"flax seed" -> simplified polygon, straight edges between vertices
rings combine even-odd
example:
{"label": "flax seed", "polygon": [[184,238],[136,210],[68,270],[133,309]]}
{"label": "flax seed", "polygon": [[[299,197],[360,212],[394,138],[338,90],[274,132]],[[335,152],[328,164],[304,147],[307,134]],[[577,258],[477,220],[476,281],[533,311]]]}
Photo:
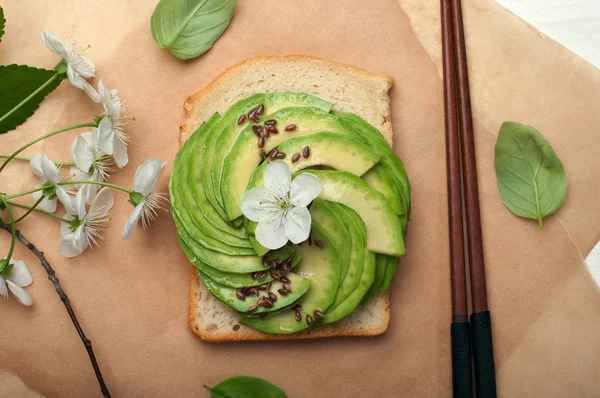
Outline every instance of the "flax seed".
{"label": "flax seed", "polygon": [[310,155],[310,150],[308,146],[306,146],[303,150],[303,156],[304,158],[308,158]]}

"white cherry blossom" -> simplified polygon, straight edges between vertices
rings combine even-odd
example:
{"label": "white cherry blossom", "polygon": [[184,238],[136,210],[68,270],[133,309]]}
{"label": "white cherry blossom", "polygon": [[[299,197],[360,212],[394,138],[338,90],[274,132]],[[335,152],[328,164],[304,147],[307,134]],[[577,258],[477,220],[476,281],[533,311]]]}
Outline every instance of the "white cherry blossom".
{"label": "white cherry blossom", "polygon": [[157,215],[157,210],[161,209],[167,211],[165,205],[168,201],[166,194],[153,192],[160,177],[166,165],[166,162],[161,164],[160,160],[152,158],[145,162],[138,168],[134,177],[134,191],[130,196],[130,201],[135,207],[128,219],[122,231],[122,238],[125,240],[130,238],[133,234],[137,227],[138,223],[141,217],[143,227],[147,228]]}
{"label": "white cherry blossom", "polygon": [[292,182],[290,168],[282,161],[278,160],[266,165],[264,173],[264,187],[251,189],[245,193],[241,200],[240,208],[245,217],[250,220],[258,223],[255,233],[256,238],[260,244],[269,249],[274,250],[284,246],[288,241],[297,244],[306,240],[310,233],[311,217],[307,206],[320,194],[322,187],[320,180],[312,174],[308,173],[299,174]]}
{"label": "white cherry blossom", "polygon": [[[71,154],[76,167],[71,167],[70,173],[77,180],[88,180],[100,182],[104,182],[108,179],[111,168],[114,164],[112,157],[106,154],[98,147],[97,136],[94,132],[86,132],[77,136],[71,147]],[[84,184],[80,189],[84,191],[84,198],[86,203],[90,204],[101,186],[93,184]]]}
{"label": "white cherry blossom", "polygon": [[31,306],[33,302],[31,296],[22,288],[30,285],[33,281],[32,275],[23,260],[11,259],[9,263],[14,268],[8,273],[6,268],[0,272],[0,295],[8,299],[8,290],[14,295],[18,302],[26,306]]}
{"label": "white cherry blossom", "polygon": [[85,80],[95,76],[95,65],[76,47],[76,43],[71,43],[67,40],[64,44],[51,32],[47,28],[41,32],[41,38],[43,42],[49,50],[63,58],[67,64],[67,76],[72,85],[85,91],[94,102],[99,102],[100,98],[95,89]]}
{"label": "white cherry blossom", "polygon": [[94,245],[99,247],[98,240],[102,238],[101,233],[104,226],[109,220],[108,215],[110,210],[114,204],[114,196],[112,192],[108,187],[103,187],[95,196],[91,203],[89,210],[86,210],[86,206],[84,198],[84,193],[81,189],[77,194],[74,201],[74,212],[65,214],[65,219],[72,220],[70,224],[61,222],[61,233],[63,240],[59,245],[59,252],[67,257],[74,257],[80,255],[84,250]]}
{"label": "white cherry blossom", "polygon": [[[64,207],[69,211],[73,209],[72,204],[72,199],[64,188],[57,184],[63,181],[60,175],[59,167],[57,167],[55,163],[48,159],[46,154],[35,153],[30,162],[30,166],[33,174],[43,182],[36,184],[36,189],[46,185],[54,189],[55,193],[51,196],[43,199],[38,206],[41,209],[51,213],[55,213],[57,206],[57,199],[60,200]],[[33,196],[36,201],[44,194],[42,191],[33,192]]]}
{"label": "white cherry blossom", "polygon": [[98,91],[100,99],[105,111],[104,116],[100,122],[96,131],[98,144],[100,149],[107,154],[112,155],[118,167],[123,168],[128,162],[127,145],[129,138],[123,130],[125,123],[125,118],[122,116],[126,108],[117,95],[117,90],[109,90],[103,83],[101,79],[98,83]]}

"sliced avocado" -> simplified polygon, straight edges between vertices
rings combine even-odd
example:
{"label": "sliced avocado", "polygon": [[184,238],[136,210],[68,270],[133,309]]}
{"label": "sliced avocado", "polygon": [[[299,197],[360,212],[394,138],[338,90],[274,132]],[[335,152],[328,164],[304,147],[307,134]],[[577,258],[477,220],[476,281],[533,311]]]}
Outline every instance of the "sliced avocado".
{"label": "sliced avocado", "polygon": [[271,285],[269,291],[259,291],[259,296],[247,296],[244,300],[240,300],[236,295],[240,290],[218,284],[198,269],[197,271],[199,276],[209,292],[229,307],[240,312],[248,312],[249,309],[257,304],[258,300],[264,297],[270,297],[269,292],[276,296],[276,300],[272,301],[272,308],[267,308],[260,306],[252,313],[258,314],[277,310],[292,304],[307,292],[311,284],[310,280],[299,276],[293,273],[289,273],[285,276],[290,280],[290,285],[293,286],[291,294],[282,295],[278,290],[282,289],[284,284],[280,281],[274,281]]}
{"label": "sliced avocado", "polygon": [[[288,139],[277,147],[278,152],[286,153],[286,157],[281,160],[288,165],[292,173],[317,165],[330,167],[337,170],[346,171],[361,176],[371,169],[381,159],[368,146],[356,138],[327,132],[321,132],[315,134]],[[248,189],[263,186],[263,179],[264,169],[269,162],[263,162],[254,171],[248,184]],[[302,155],[305,148],[309,148],[309,155],[307,159]],[[298,155],[298,160],[293,161],[294,155]]]}
{"label": "sliced avocado", "polygon": [[196,257],[206,264],[216,269],[224,272],[239,273],[249,273],[264,270],[261,257],[255,256],[232,256],[208,249],[194,240],[187,232],[177,215],[173,213],[173,218],[179,234],[184,243],[189,247]]}
{"label": "sliced avocado", "polygon": [[208,138],[203,145],[201,160],[195,163],[194,167],[200,170],[202,178],[205,184],[206,195],[210,203],[215,207],[222,218],[226,218],[220,198],[220,181],[223,161],[239,134],[253,122],[247,118],[238,125],[240,118],[261,105],[264,107],[264,114],[259,116],[264,121],[269,120],[270,115],[281,109],[291,107],[313,107],[329,112],[332,104],[310,95],[298,93],[271,93],[269,94],[255,94],[237,102],[227,110],[219,122],[212,128]]}
{"label": "sliced avocado", "polygon": [[362,176],[362,179],[373,188],[383,194],[394,211],[398,215],[402,215],[406,213],[403,205],[403,200],[395,184],[395,180],[388,174],[382,165],[378,164]]}
{"label": "sliced avocado", "polygon": [[[257,138],[251,126],[247,126],[238,136],[224,160],[220,186],[221,191],[222,203],[229,220],[234,219],[242,215],[240,208],[240,200],[246,190],[252,173],[262,160],[258,150]],[[270,117],[277,121],[277,125],[281,131],[277,134],[271,134],[269,138],[265,140],[263,151],[269,152],[288,139],[313,134],[324,131],[352,136],[354,133],[335,116],[316,108],[286,108],[274,113]],[[294,131],[286,132],[284,127],[292,124],[296,126]]]}
{"label": "sliced avocado", "polygon": [[[203,181],[200,175],[200,170],[193,165],[200,159],[200,153],[204,142],[212,128],[207,128],[206,131],[198,130],[191,136],[186,144],[190,146],[188,155],[187,170],[187,180],[183,182],[183,186],[191,191],[191,193],[205,219],[217,229],[240,239],[245,239],[245,233],[242,229],[233,227],[224,221],[210,204],[207,200],[204,190],[204,186]],[[220,122],[216,120],[215,124]]]}
{"label": "sliced avocado", "polygon": [[350,173],[339,171],[311,170],[309,172],[319,178],[323,186],[320,198],[343,204],[357,212],[363,221],[367,231],[367,246],[369,250],[381,253],[400,256],[405,254],[405,248],[402,233],[402,225],[384,196],[358,177]]}
{"label": "sliced avocado", "polygon": [[312,281],[310,288],[298,302],[302,307],[300,314],[301,318],[299,322],[295,319],[295,311],[292,310],[270,315],[262,319],[258,317],[243,317],[239,322],[243,324],[267,333],[276,334],[291,334],[308,328],[307,319],[309,315],[315,320],[314,312],[318,310],[324,313],[334,301],[337,292],[339,269],[339,254],[329,233],[336,234],[340,228],[333,231],[327,231],[314,220],[311,227],[313,239],[323,241],[323,249],[314,244],[310,246],[305,243],[299,246],[297,250],[302,256],[302,260],[294,272]]}
{"label": "sliced avocado", "polygon": [[[338,277],[339,283],[341,284],[349,267],[351,254],[351,249],[354,244],[352,236],[342,215],[341,206],[335,203],[316,198],[313,202],[310,208],[310,213],[312,221],[317,223],[327,231],[331,231],[337,228],[340,229],[334,234],[330,234],[338,251],[340,262],[339,266],[340,274]],[[312,244],[315,245],[314,238]]]}
{"label": "sliced avocado", "polygon": [[398,257],[392,256],[387,256],[386,267],[382,282],[380,288],[382,292],[386,293],[389,289],[392,282],[398,266]]}
{"label": "sliced avocado", "polygon": [[345,244],[350,244],[351,251],[350,256],[349,266],[342,279],[334,302],[331,306],[334,307],[344,300],[347,296],[355,290],[359,284],[363,268],[364,260],[364,252],[366,250],[366,230],[363,222],[359,215],[351,209],[343,205],[332,202],[328,202],[333,207],[337,214],[340,214],[344,220],[344,223],[347,227],[352,240]]}
{"label": "sliced avocado", "polygon": [[[358,139],[339,134],[321,132],[315,134],[293,138],[282,143],[276,148],[287,155],[283,160],[288,166],[292,173],[315,165],[322,166],[326,165],[338,170],[347,171],[360,176],[368,172],[379,161],[380,157],[373,153],[371,149]],[[264,170],[269,162],[262,162],[252,173],[247,189],[263,186],[263,180]],[[254,234],[257,223],[245,220],[245,227],[248,234]],[[310,155],[306,159],[302,153],[308,146]],[[300,158],[296,161],[292,161],[297,153]]]}
{"label": "sliced avocado", "polygon": [[261,256],[265,254],[269,251],[269,249],[261,245],[255,237],[250,235],[249,239],[256,254],[256,255]]}
{"label": "sliced avocado", "polygon": [[380,164],[385,167],[389,175],[396,180],[396,185],[401,195],[405,212],[401,217],[404,232],[405,231],[410,211],[410,183],[407,176],[406,171],[402,162],[389,146],[379,131],[374,127],[358,116],[353,114],[335,111],[330,112],[338,117],[351,128],[359,133],[363,140],[372,147],[374,151],[382,157]]}
{"label": "sliced avocado", "polygon": [[[358,139],[338,134],[326,132],[321,132],[314,134],[290,139],[277,146],[278,152],[284,152],[286,156],[282,161],[286,163],[292,173],[314,166],[329,166],[334,169],[349,172],[361,177],[379,162],[380,157],[373,153],[371,149]],[[269,162],[263,162],[252,173],[247,189],[263,186],[263,180],[264,170]],[[308,147],[309,153],[308,159],[302,156],[303,150]],[[300,155],[298,160],[293,162],[294,154]]]}
{"label": "sliced avocado", "polygon": [[[193,198],[188,188],[187,179],[187,162],[191,148],[195,140],[203,135],[218,118],[217,113],[209,122],[200,127],[197,131],[184,146],[175,159],[173,166],[173,171],[169,186],[171,197],[171,201],[172,211],[178,215],[189,234],[198,242],[207,248],[227,254],[234,255],[249,255],[254,254],[250,241],[246,238],[240,238],[226,233],[216,228],[205,218],[200,206]],[[205,206],[211,206],[207,202]]]}
{"label": "sliced avocado", "polygon": [[338,321],[350,314],[358,307],[368,291],[373,284],[375,278],[376,268],[376,256],[374,252],[368,250],[364,250],[364,254],[363,267],[358,285],[345,299],[326,311],[323,324],[330,324]]}
{"label": "sliced avocado", "polygon": [[375,267],[374,278],[372,283],[368,290],[364,295],[362,299],[361,304],[365,304],[373,298],[377,292],[379,292],[383,283],[388,265],[388,258],[392,256],[383,255],[378,253],[375,258]]}
{"label": "sliced avocado", "polygon": [[[271,274],[272,269],[264,269],[261,271],[266,271],[266,277],[261,280],[252,277],[250,273],[241,274],[237,273],[223,272],[211,267],[199,260],[179,235],[178,240],[181,247],[190,262],[197,268],[218,284],[234,288],[253,287],[265,284],[274,280]],[[291,245],[285,247],[290,249],[289,253],[281,249],[276,252],[272,252],[267,256],[271,261],[277,257],[284,258],[291,256],[290,262],[292,269],[298,264],[301,259],[301,255],[297,253],[293,253]],[[280,254],[276,255],[278,251]]]}

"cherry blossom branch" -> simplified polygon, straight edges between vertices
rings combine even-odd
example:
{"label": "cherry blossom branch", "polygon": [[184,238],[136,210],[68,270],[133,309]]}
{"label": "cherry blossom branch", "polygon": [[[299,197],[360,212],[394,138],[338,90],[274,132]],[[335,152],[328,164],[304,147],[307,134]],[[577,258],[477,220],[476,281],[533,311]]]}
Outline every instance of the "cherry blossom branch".
{"label": "cherry blossom branch", "polygon": [[33,206],[28,209],[23,215],[14,221],[14,224],[16,224],[23,220],[24,219],[32,212],[35,210],[36,210],[37,206],[45,199],[45,195],[41,195],[39,199],[35,202]]}
{"label": "cherry blossom branch", "polygon": [[[68,162],[56,161],[52,163],[54,163],[58,166],[75,166],[75,162]],[[14,160],[23,161],[29,162],[33,159],[26,157],[13,156],[11,160]],[[7,159],[11,157],[13,155],[0,155],[0,159]]]}
{"label": "cherry blossom branch", "polygon": [[86,349],[91,362],[102,393],[105,398],[110,398],[110,393],[105,383],[99,366],[93,350],[91,341],[86,336],[72,308],[68,297],[60,285],[59,280],[55,275],[55,272],[43,254],[17,230],[8,225],[2,223],[0,226],[8,232],[14,233],[16,237],[21,243],[38,257],[39,261],[46,271],[48,275],[48,279],[52,282],[56,291],[64,305]]}
{"label": "cherry blossom branch", "polygon": [[[69,224],[71,221],[48,212],[41,209],[35,208],[33,208],[33,211],[40,213],[55,219],[66,223]],[[7,202],[9,205],[17,207],[28,210],[32,208],[33,207],[24,204],[8,200]]]}
{"label": "cherry blossom branch", "polygon": [[97,127],[97,125],[94,121],[90,123],[84,123],[66,127],[46,134],[40,137],[29,142],[21,147],[7,158],[4,163],[0,167],[0,172],[5,168],[8,163],[12,160],[20,153],[27,148],[42,140],[58,134],[66,131],[73,130],[78,128],[87,127]]}

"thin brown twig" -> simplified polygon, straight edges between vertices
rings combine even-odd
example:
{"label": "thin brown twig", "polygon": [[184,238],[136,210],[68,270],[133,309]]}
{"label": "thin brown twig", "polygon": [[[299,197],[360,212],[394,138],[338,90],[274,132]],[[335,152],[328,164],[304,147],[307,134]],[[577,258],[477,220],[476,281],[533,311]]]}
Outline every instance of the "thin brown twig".
{"label": "thin brown twig", "polygon": [[[105,398],[110,398],[110,393],[105,383],[96,358],[93,350],[91,341],[86,336],[71,306],[69,298],[60,285],[59,280],[55,275],[55,272],[45,257],[43,253],[39,250],[21,234],[19,230],[16,230],[15,233],[18,240],[28,249],[35,254],[38,258],[41,264],[48,274],[48,278],[53,284],[56,291],[64,305],[87,351],[100,387],[102,393]],[[1,223],[0,226],[9,233],[12,231],[11,226]]]}

